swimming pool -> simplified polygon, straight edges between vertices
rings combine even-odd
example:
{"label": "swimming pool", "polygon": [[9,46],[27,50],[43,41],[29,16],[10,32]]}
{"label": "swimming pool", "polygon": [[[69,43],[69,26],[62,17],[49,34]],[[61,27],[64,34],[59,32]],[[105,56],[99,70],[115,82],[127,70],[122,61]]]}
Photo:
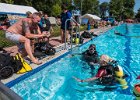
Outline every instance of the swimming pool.
{"label": "swimming pool", "polygon": [[[134,98],[133,94],[131,88],[132,90],[133,85],[139,81],[136,78],[140,72],[140,66],[139,68],[140,62],[140,44],[140,38],[137,36],[140,36],[140,25],[132,24],[128,25],[125,24],[118,26],[106,32],[105,34],[98,37],[92,40],[79,48],[75,48],[73,52],[74,53],[82,52],[86,50],[90,44],[95,43],[99,54],[99,55],[103,54],[107,54],[118,61],[120,65],[124,67],[128,72],[130,75],[129,88],[126,90],[122,90],[122,89],[118,87],[117,89],[111,90],[104,90],[102,86],[96,85],[91,84],[93,83],[86,84],[88,83],[80,83],[75,81],[72,77],[75,76],[82,79],[88,78],[92,76],[91,71],[88,65],[88,64],[81,60],[81,56],[80,55],[74,56],[67,55],[58,61],[46,67],[42,70],[18,83],[11,87],[12,91],[13,90],[21,96],[25,100],[79,100],[122,100],[133,100]],[[128,36],[121,36],[115,35],[113,34],[115,30],[124,34]],[[131,37],[129,36],[134,36],[135,34],[135,37]]]}

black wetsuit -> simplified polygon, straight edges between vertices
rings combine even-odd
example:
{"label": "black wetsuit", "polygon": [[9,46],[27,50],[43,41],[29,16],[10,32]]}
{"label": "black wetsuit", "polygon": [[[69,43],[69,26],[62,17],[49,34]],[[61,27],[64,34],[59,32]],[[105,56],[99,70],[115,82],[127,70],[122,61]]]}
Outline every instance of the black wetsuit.
{"label": "black wetsuit", "polygon": [[98,63],[98,55],[97,51],[93,51],[95,52],[91,54],[88,49],[87,51],[86,49],[86,51],[82,53],[83,55],[84,60],[89,63],[91,62],[96,63]]}
{"label": "black wetsuit", "polygon": [[93,51],[95,52],[91,54],[89,50],[86,50],[86,51],[81,54],[83,54],[83,58],[85,62],[87,62],[90,67],[91,71],[91,73],[92,77],[95,73],[95,69],[94,71],[95,67],[94,64],[97,63],[98,63],[98,55],[97,51]]}

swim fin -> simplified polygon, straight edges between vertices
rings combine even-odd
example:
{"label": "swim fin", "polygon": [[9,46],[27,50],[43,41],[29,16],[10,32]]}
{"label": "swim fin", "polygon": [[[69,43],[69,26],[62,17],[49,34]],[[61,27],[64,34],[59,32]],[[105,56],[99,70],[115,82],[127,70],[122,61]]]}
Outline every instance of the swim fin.
{"label": "swim fin", "polygon": [[17,59],[20,59],[22,63],[23,66],[21,70],[17,72],[19,74],[27,72],[32,70],[31,66],[22,58],[20,54],[15,55],[19,58]]}
{"label": "swim fin", "polygon": [[[25,67],[24,69],[23,64],[22,62],[22,66],[21,70],[18,71],[17,74],[22,74],[26,72]],[[15,57],[17,58],[14,58],[21,61],[18,55],[18,53]]]}

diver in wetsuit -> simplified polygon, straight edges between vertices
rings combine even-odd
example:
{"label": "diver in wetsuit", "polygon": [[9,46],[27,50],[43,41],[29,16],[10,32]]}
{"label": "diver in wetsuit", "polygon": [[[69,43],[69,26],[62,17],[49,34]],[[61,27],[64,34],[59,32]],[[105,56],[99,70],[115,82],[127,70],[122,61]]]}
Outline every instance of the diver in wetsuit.
{"label": "diver in wetsuit", "polygon": [[93,66],[95,63],[98,63],[98,54],[96,50],[96,46],[93,44],[91,44],[88,49],[87,51],[86,49],[86,51],[82,53],[84,59],[88,64]]}
{"label": "diver in wetsuit", "polygon": [[120,32],[115,31],[114,34],[121,36],[125,36],[125,35],[120,33]]}
{"label": "diver in wetsuit", "polygon": [[121,85],[122,89],[126,89],[128,88],[127,81],[126,82],[125,77],[127,77],[126,73],[125,75],[122,68],[123,67],[118,66],[116,61],[111,59],[109,56],[105,55],[101,55],[100,60],[100,67],[99,67],[97,72],[96,75],[90,78],[82,80],[78,78],[74,77],[73,77],[76,81],[83,82],[88,82],[95,81],[96,79],[97,84],[106,85],[104,86],[108,85],[106,86],[115,85],[113,84],[117,82]]}
{"label": "diver in wetsuit", "polygon": [[110,58],[106,55],[102,55],[100,58],[100,66],[96,74],[96,75],[91,78],[86,79],[82,80],[78,78],[74,77],[74,79],[80,82],[88,82],[96,80],[101,81],[104,79],[105,79],[105,77],[111,78],[113,73],[113,67],[108,64],[110,62]]}
{"label": "diver in wetsuit", "polygon": [[84,52],[82,53],[84,61],[87,62],[90,67],[91,71],[91,74],[94,75],[94,74],[95,70],[94,72],[95,66],[98,62],[98,54],[96,50],[96,46],[93,44],[91,44],[88,49]]}

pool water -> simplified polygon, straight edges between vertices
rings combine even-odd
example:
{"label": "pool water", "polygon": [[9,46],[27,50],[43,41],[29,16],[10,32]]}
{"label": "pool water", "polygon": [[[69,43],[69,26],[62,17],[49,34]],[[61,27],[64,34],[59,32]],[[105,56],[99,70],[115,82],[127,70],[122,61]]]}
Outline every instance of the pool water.
{"label": "pool water", "polygon": [[[140,81],[135,78],[139,75],[140,71],[140,66],[139,68],[140,62],[140,44],[140,25],[138,24],[133,24],[125,25],[127,24],[122,24],[122,25],[115,27],[108,31],[103,35],[101,35],[98,37],[92,40],[79,48],[75,48],[72,53],[80,53],[86,50],[90,44],[96,44],[97,50],[100,56],[102,54],[107,54],[111,57],[119,62],[119,63],[129,75],[129,80],[128,82],[129,88],[125,90],[122,90],[119,86],[112,89],[105,89],[104,86],[98,85],[93,82],[87,83],[81,83],[76,81],[71,77],[75,76],[79,78],[84,79],[92,77],[94,75],[97,69],[95,69],[95,71],[92,71],[87,63],[83,61],[81,55],[77,55],[73,56],[69,55],[50,65],[46,67],[42,70],[31,76],[18,83],[12,87],[10,88],[13,90],[17,93],[25,100],[132,100],[136,97],[133,96],[132,89],[134,85]],[[113,34],[116,30],[121,33],[127,35],[125,36],[121,36]]]}

